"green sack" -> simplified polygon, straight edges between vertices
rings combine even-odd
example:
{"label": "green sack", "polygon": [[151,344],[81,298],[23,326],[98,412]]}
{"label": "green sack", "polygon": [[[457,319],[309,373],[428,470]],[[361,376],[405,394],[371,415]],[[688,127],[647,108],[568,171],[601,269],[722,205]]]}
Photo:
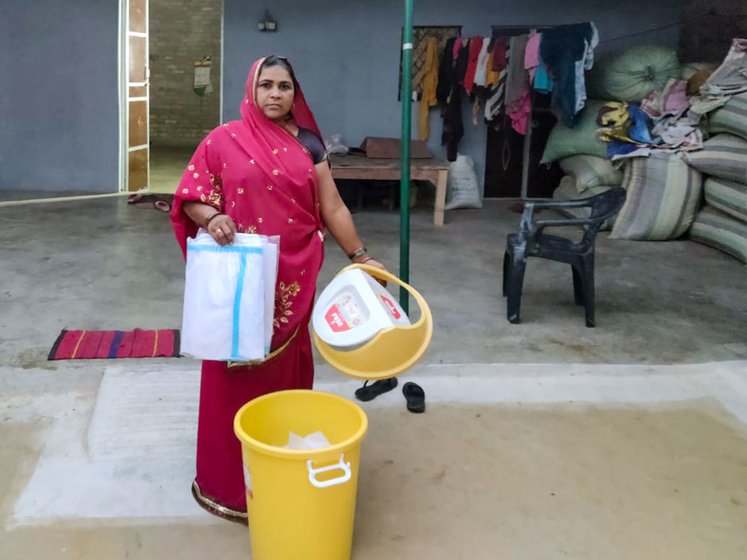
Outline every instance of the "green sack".
{"label": "green sack", "polygon": [[670,78],[679,78],[681,69],[676,53],[672,48],[650,45],[631,48],[619,53],[600,57],[586,77],[587,95],[594,98],[609,99],[630,102],[639,102],[653,91],[662,89]]}
{"label": "green sack", "polygon": [[587,100],[586,107],[582,110],[577,125],[573,128],[569,128],[559,121],[554,126],[549,136],[542,158],[541,163],[548,163],[575,155],[591,155],[607,159],[607,144],[600,139],[597,132],[599,127],[596,121],[599,110],[605,102],[597,100]]}

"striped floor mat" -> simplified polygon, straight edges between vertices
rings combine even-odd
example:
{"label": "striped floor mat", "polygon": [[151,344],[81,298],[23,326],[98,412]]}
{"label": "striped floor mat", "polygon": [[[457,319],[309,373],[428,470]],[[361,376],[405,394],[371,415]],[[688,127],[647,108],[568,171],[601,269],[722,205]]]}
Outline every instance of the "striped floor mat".
{"label": "striped floor mat", "polygon": [[129,331],[69,330],[63,329],[54,344],[48,356],[48,360],[89,359],[142,358],[171,357],[178,357],[180,348],[180,331],[176,329],[164,329],[152,330],[136,329]]}

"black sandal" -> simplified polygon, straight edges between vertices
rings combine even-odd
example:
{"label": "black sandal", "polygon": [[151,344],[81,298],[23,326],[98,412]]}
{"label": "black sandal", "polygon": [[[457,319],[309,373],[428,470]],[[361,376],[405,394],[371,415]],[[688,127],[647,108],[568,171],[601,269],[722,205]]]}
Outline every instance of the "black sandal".
{"label": "black sandal", "polygon": [[425,394],[423,389],[415,383],[411,382],[407,382],[403,386],[402,390],[407,402],[407,410],[413,413],[421,413],[425,411]]}
{"label": "black sandal", "polygon": [[382,394],[392,390],[398,385],[398,381],[396,377],[392,377],[394,378],[378,380],[370,385],[365,381],[363,386],[355,391],[355,397],[359,400],[365,402],[372,400]]}

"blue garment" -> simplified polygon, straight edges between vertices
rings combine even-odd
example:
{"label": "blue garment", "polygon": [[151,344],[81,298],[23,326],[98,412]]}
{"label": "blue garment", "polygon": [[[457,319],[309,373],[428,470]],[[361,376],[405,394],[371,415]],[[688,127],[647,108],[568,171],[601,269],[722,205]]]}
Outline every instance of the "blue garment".
{"label": "blue garment", "polygon": [[596,27],[593,22],[589,24],[592,30],[592,35],[591,40],[586,42],[585,50],[583,58],[575,63],[576,74],[575,79],[576,100],[575,109],[576,113],[580,112],[585,106],[587,98],[585,84],[585,71],[592,68],[594,60],[594,49],[598,45],[599,41],[598,33]]}
{"label": "blue garment", "polygon": [[540,92],[545,93],[551,92],[553,88],[553,84],[546,67],[540,56],[539,59],[539,63],[535,70],[534,81],[533,85],[534,89]]}
{"label": "blue garment", "polygon": [[637,145],[617,140],[613,140],[607,143],[607,155],[608,159],[613,159],[614,156],[626,155],[637,150],[638,146]]}
{"label": "blue garment", "polygon": [[647,114],[642,110],[640,106],[632,104],[628,106],[628,113],[630,117],[630,122],[629,135],[630,139],[636,142],[648,144],[653,144],[654,142],[649,129],[649,124],[650,120]]}
{"label": "blue garment", "polygon": [[558,26],[542,32],[540,55],[550,73],[553,77],[553,104],[559,112],[564,124],[570,128],[574,127],[577,121],[577,61],[583,63],[589,56],[588,47],[594,44],[595,28],[591,23]]}

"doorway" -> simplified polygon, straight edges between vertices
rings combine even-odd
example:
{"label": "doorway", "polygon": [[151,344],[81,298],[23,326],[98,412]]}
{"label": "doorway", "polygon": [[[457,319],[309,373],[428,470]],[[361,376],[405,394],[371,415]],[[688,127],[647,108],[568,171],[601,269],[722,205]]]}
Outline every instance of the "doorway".
{"label": "doorway", "polygon": [[134,191],[146,188],[152,193],[173,194],[187,164],[199,142],[221,122],[222,38],[223,0],[122,0],[126,39],[123,43],[126,83],[123,122],[123,165],[121,170],[123,190]]}

